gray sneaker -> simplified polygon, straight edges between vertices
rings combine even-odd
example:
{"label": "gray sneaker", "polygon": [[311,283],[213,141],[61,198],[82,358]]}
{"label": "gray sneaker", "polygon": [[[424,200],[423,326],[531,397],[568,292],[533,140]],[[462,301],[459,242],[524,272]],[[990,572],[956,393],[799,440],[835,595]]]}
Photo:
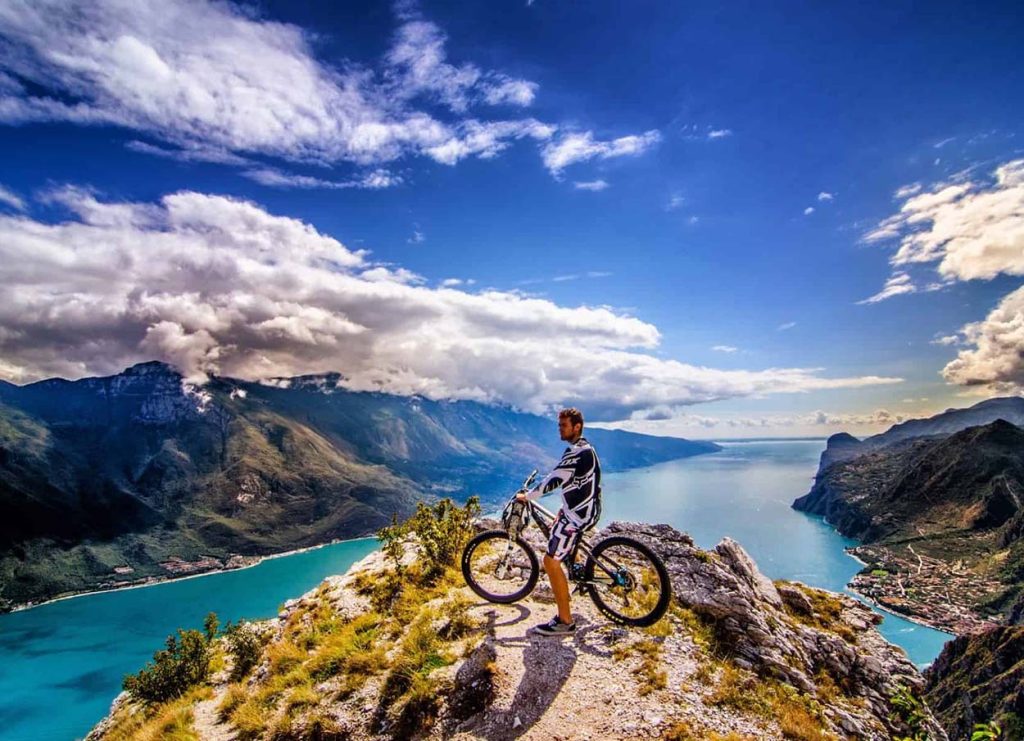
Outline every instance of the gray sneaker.
{"label": "gray sneaker", "polygon": [[576,629],[575,622],[567,624],[561,622],[557,615],[549,621],[535,626],[534,631],[539,634],[544,635],[564,636],[574,634]]}

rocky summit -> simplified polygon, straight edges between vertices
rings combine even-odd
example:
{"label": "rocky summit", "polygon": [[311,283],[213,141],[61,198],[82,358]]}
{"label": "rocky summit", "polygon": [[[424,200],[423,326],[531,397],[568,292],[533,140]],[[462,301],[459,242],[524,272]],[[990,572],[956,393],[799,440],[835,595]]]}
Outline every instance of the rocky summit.
{"label": "rocky summit", "polygon": [[637,630],[608,623],[582,594],[572,598],[578,632],[566,639],[543,638],[528,631],[554,611],[550,590],[542,586],[522,602],[502,606],[479,601],[453,569],[424,582],[416,543],[408,541],[398,564],[379,551],[285,606],[276,618],[247,628],[260,638],[250,661],[225,638],[214,639],[210,678],[176,698],[147,706],[124,691],[87,738],[99,741],[146,733],[162,724],[201,739],[339,738],[354,739],[441,738],[610,739],[880,739],[925,734],[932,741],[948,739],[925,704],[909,716],[895,697],[917,702],[926,682],[900,648],[886,642],[874,628],[879,618],[855,598],[767,578],[738,543],[726,537],[711,551],[698,548],[689,536],[670,527],[615,522],[595,536],[625,534],[644,540],[665,559],[675,596],[666,617],[652,627]]}

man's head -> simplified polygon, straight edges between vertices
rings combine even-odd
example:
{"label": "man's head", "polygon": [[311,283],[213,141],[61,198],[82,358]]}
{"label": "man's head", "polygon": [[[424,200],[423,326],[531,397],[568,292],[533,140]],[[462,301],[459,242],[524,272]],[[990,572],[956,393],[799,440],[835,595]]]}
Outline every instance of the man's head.
{"label": "man's head", "polygon": [[559,430],[561,439],[574,444],[582,435],[583,425],[584,422],[582,413],[576,407],[564,408],[559,412],[558,419]]}

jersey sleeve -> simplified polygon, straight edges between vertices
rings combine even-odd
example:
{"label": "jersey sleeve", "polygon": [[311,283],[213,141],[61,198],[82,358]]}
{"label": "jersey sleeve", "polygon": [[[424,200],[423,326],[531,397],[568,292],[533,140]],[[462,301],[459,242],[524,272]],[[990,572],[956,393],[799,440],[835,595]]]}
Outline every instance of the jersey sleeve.
{"label": "jersey sleeve", "polygon": [[562,485],[571,479],[575,472],[576,466],[575,461],[571,460],[571,451],[567,450],[557,466],[548,474],[532,489],[527,494],[527,498],[532,500],[538,498]]}

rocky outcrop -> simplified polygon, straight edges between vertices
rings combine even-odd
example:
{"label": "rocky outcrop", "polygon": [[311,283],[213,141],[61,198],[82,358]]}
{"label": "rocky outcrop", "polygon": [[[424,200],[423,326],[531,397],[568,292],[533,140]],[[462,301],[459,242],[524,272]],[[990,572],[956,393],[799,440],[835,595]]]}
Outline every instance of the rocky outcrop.
{"label": "rocky outcrop", "polygon": [[1002,726],[1002,739],[1024,739],[1024,626],[1000,626],[979,634],[959,637],[947,643],[938,657],[925,673],[926,683],[925,698],[951,739],[969,738],[975,724],[994,720]]}
{"label": "rocky outcrop", "polygon": [[[326,727],[339,738],[572,739],[702,738],[732,733],[742,738],[886,739],[907,733],[889,699],[902,686],[919,695],[925,682],[901,649],[885,641],[873,627],[881,619],[858,600],[791,582],[774,582],[763,575],[743,548],[728,537],[708,552],[697,547],[689,536],[668,526],[614,522],[595,537],[622,533],[645,541],[662,556],[670,575],[676,600],[662,623],[646,631],[610,625],[581,594],[572,599],[578,629],[574,637],[562,641],[531,635],[527,628],[548,618],[554,606],[543,584],[528,599],[509,605],[482,603],[457,581],[443,593],[425,591],[417,604],[397,608],[401,618],[378,617],[361,645],[338,643],[342,663],[355,651],[364,652],[356,663],[365,678],[325,677],[323,660],[324,625],[335,635],[366,619],[367,610],[380,610],[388,563],[381,553],[372,554],[345,575],[330,578],[301,598],[287,602],[279,616],[265,624],[273,636],[254,672],[239,684],[227,681],[228,665],[194,707],[194,731],[199,738],[231,738],[234,720],[247,723],[247,738],[270,738],[287,726],[289,735]],[[426,668],[416,670],[431,689],[417,697],[429,706],[429,719],[414,724],[387,704],[394,673],[387,664],[401,661],[415,629],[422,644],[427,623],[438,627],[439,636],[453,623],[453,604],[462,604],[466,619],[478,626],[446,648],[435,643]],[[107,718],[93,730],[88,741],[110,739],[137,709],[123,693]],[[802,736],[785,725],[787,713],[765,702],[789,703],[785,710],[803,709]],[[931,741],[946,741],[945,734],[925,707],[921,728]],[[260,697],[260,718],[254,718],[242,707],[249,697]],[[288,691],[274,689],[310,682],[305,660],[317,682]],[[405,568],[414,568],[415,554],[406,550]],[[380,645],[365,643],[376,635]],[[313,646],[296,653],[294,646]]]}
{"label": "rocky outcrop", "polygon": [[[837,730],[857,738],[877,738],[883,726],[886,733],[896,733],[886,718],[892,709],[888,698],[903,684],[919,694],[925,682],[903,650],[885,641],[874,628],[882,617],[853,597],[814,589],[798,583],[775,584],[761,573],[741,545],[726,537],[711,551],[701,551],[689,536],[666,525],[611,524],[607,533],[625,533],[649,542],[663,557],[671,576],[676,600],[713,622],[720,642],[730,650],[738,664],[784,681],[810,694],[816,693],[815,675],[823,670],[855,700],[856,708],[828,709]],[[815,601],[826,606],[831,615],[819,614],[814,627]],[[933,739],[943,738],[933,723],[930,728]]]}

